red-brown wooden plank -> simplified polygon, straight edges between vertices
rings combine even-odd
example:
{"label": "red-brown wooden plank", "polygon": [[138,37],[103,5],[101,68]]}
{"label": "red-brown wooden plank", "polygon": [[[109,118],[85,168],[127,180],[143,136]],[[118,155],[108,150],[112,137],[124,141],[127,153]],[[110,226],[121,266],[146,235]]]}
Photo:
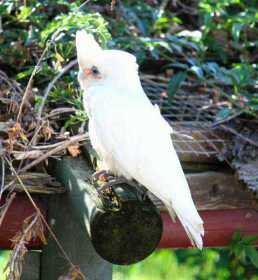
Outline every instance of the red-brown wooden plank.
{"label": "red-brown wooden plank", "polygon": [[[8,210],[2,225],[0,228],[0,249],[11,249],[11,243],[10,239],[15,236],[15,235],[21,228],[24,219],[35,213],[35,210],[26,196],[21,194],[17,194]],[[46,217],[46,210],[43,203],[38,199],[34,199],[34,200],[44,216]],[[40,240],[35,240],[28,245],[29,248],[38,248],[41,244]],[[5,199],[4,197],[0,203],[0,206],[4,204]]]}
{"label": "red-brown wooden plank", "polygon": [[[227,246],[231,242],[233,233],[239,229],[244,236],[254,235],[258,235],[258,212],[253,209],[230,209],[228,210],[221,210],[201,211],[200,213],[205,223],[205,228],[204,247],[220,247]],[[10,240],[21,228],[23,220],[35,212],[35,211],[28,199],[23,195],[17,195],[7,213],[0,230],[0,248],[5,249],[11,248],[11,244]],[[162,212],[162,216],[164,227],[162,238],[159,247],[162,248],[185,248],[192,247],[187,236],[178,219],[175,224],[171,220],[167,212]],[[38,199],[34,199],[44,215],[46,216],[46,209],[43,203]],[[36,248],[41,246],[40,240],[37,240],[29,244],[29,248]],[[256,244],[258,247],[258,242]],[[0,204],[2,205],[3,201]]]}
{"label": "red-brown wooden plank", "polygon": [[[219,210],[201,211],[200,214],[204,221],[205,230],[204,243],[204,247],[221,247],[229,245],[232,240],[233,233],[238,230],[245,236],[258,235],[258,211],[251,209],[230,209],[228,210]],[[191,246],[190,242],[183,228],[177,218],[176,223],[172,222],[167,212],[162,212],[163,224],[163,233],[161,241],[159,245],[160,248],[187,248]],[[258,242],[256,242],[256,246],[258,246]]]}

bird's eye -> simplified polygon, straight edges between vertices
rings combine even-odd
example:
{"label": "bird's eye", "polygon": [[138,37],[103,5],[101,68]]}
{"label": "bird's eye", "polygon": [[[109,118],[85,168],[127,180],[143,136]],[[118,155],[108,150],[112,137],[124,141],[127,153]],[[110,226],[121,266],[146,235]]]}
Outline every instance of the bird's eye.
{"label": "bird's eye", "polygon": [[94,65],[91,69],[93,75],[98,75],[99,73],[99,71],[97,67],[95,66]]}

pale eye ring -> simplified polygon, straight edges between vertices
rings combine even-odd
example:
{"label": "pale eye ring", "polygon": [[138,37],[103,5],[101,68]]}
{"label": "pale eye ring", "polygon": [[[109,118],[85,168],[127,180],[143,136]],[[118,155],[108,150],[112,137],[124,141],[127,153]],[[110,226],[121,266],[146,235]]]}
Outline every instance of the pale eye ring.
{"label": "pale eye ring", "polygon": [[99,71],[97,67],[96,66],[92,66],[91,70],[93,75],[98,75],[99,73]]}

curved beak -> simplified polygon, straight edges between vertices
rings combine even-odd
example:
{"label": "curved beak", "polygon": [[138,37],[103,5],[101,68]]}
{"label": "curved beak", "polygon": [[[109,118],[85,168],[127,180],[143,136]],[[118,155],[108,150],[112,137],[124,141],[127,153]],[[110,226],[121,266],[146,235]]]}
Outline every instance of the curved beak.
{"label": "curved beak", "polygon": [[84,70],[83,68],[83,73],[87,76],[92,74],[92,72],[91,68],[85,68]]}

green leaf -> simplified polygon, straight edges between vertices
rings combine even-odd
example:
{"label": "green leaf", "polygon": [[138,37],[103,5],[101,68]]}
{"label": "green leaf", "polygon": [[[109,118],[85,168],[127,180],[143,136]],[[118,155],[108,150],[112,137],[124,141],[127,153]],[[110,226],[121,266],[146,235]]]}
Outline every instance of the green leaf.
{"label": "green leaf", "polygon": [[232,29],[232,35],[235,42],[239,42],[240,34],[241,30],[243,26],[243,24],[238,23],[234,23],[236,24],[233,24]]}
{"label": "green leaf", "polygon": [[246,248],[246,253],[253,265],[257,268],[258,268],[258,253],[256,248],[252,246],[248,246],[248,248]]}
{"label": "green leaf", "polygon": [[16,79],[19,80],[23,79],[31,75],[33,71],[33,67],[29,68],[29,69],[19,73],[16,75]]}
{"label": "green leaf", "polygon": [[34,106],[35,112],[39,112],[39,109],[42,103],[43,99],[43,97],[38,95],[35,95],[35,105]]}
{"label": "green leaf", "polygon": [[166,65],[166,68],[173,67],[173,68],[188,69],[189,68],[187,64],[183,63],[175,62],[177,63],[170,63]]}
{"label": "green leaf", "polygon": [[241,234],[239,230],[238,230],[234,232],[233,236],[232,240],[233,238],[233,242],[237,242],[241,240]]}
{"label": "green leaf", "polygon": [[168,95],[169,101],[171,101],[179,89],[182,84],[182,82],[186,79],[187,75],[187,72],[181,72],[183,71],[176,73],[170,80],[168,84]]}
{"label": "green leaf", "polygon": [[246,236],[248,237],[243,237],[242,242],[246,244],[250,244],[255,241],[258,240],[258,236]]}
{"label": "green leaf", "polygon": [[33,12],[33,8],[32,7],[22,6],[20,9],[20,13],[18,15],[18,20],[23,21],[25,21],[30,15]]}
{"label": "green leaf", "polygon": [[204,79],[204,74],[202,68],[198,66],[193,66],[189,69],[192,71],[201,79]]}
{"label": "green leaf", "polygon": [[[224,108],[222,109],[217,113],[216,118],[216,119],[220,119],[219,120],[227,118],[231,113],[232,111],[232,109],[228,108]],[[237,237],[237,236],[238,235],[234,236]]]}
{"label": "green leaf", "polygon": [[214,62],[210,62],[206,63],[203,67],[205,70],[207,72],[215,77],[216,77],[217,74],[220,70],[220,68],[218,64]]}

